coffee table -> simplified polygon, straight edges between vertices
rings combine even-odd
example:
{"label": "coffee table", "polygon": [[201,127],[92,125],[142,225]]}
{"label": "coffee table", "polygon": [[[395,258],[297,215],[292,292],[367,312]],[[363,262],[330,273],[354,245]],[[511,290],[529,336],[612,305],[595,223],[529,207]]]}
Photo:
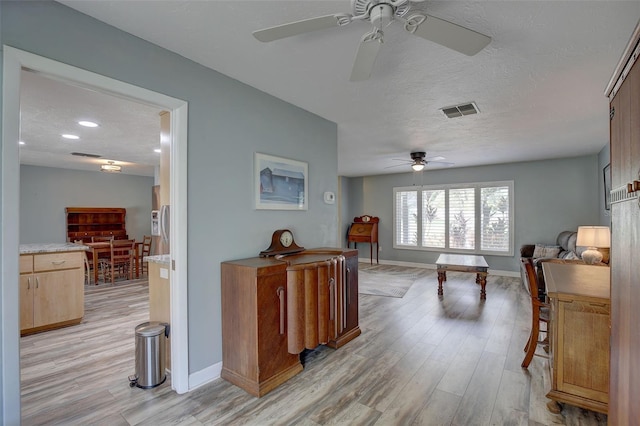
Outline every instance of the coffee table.
{"label": "coffee table", "polygon": [[443,282],[446,281],[446,271],[471,272],[476,274],[476,284],[481,285],[480,300],[486,300],[486,279],[488,272],[488,265],[483,256],[471,255],[447,254],[440,254],[436,262],[438,277],[438,295],[443,297]]}

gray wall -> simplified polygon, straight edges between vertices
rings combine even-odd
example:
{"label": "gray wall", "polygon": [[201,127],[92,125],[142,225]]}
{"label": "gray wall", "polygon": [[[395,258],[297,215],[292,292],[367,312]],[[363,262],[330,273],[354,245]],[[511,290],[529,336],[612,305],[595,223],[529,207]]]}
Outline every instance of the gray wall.
{"label": "gray wall", "polygon": [[393,188],[406,186],[513,180],[515,197],[515,248],[513,256],[484,256],[492,269],[518,272],[519,249],[522,244],[533,243],[554,243],[558,233],[564,230],[576,230],[579,225],[591,225],[599,223],[601,188],[599,184],[601,173],[596,155],[555,160],[515,163],[488,166],[427,171],[420,178],[420,173],[409,173],[350,178],[349,193],[352,200],[351,217],[368,214],[380,217],[379,232],[380,260],[434,264],[440,252],[393,249]]}
{"label": "gray wall", "polygon": [[126,226],[129,237],[141,241],[144,235],[150,235],[150,219],[152,186],[154,181],[153,177],[146,177],[121,174],[94,172],[72,170],[22,165],[20,169],[20,243],[58,243],[66,241],[65,207],[119,207],[127,209]]}
{"label": "gray wall", "polygon": [[[188,139],[188,299],[189,373],[198,372],[221,361],[220,261],[255,256],[269,245],[274,229],[291,228],[299,244],[306,247],[336,246],[337,207],[322,203],[324,191],[337,192],[337,128],[335,124],[170,52],[54,2],[0,2],[2,40],[5,44],[189,102]],[[253,152],[259,152],[309,162],[309,211],[258,211],[253,208]]]}

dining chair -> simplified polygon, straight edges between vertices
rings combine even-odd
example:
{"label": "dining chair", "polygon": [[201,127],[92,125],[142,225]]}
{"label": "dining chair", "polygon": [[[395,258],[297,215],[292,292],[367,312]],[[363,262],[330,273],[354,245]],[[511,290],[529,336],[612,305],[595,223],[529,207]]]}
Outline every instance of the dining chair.
{"label": "dining chair", "polygon": [[[548,352],[549,305],[539,300],[537,278],[533,263],[531,258],[521,258],[521,274],[526,286],[529,290],[532,310],[531,317],[531,330],[530,335],[524,350],[526,354],[521,366],[527,369],[534,355],[548,358],[548,356],[536,353],[537,345],[542,345],[545,351]],[[545,333],[545,339],[540,341],[540,333]],[[540,325],[541,322],[545,323],[545,328],[541,330]]]}
{"label": "dining chair", "polygon": [[142,271],[141,272],[143,276],[146,273],[148,273],[148,262],[145,262],[144,259],[145,256],[149,256],[151,253],[151,247],[152,237],[150,236],[145,235],[144,237],[143,235],[142,248],[142,252],[141,257],[142,255],[141,267]]}
{"label": "dining chair", "polygon": [[[92,277],[91,269],[88,257],[88,253],[87,251],[83,251],[82,253],[84,266],[84,274],[85,280],[84,278],[85,285],[90,285],[91,283],[91,275]],[[72,241],[76,244],[84,245],[84,241],[82,239],[78,240]]]}
{"label": "dining chair", "polygon": [[130,280],[133,276],[135,248],[135,240],[115,240],[110,241],[110,258],[108,262],[103,262],[105,269],[103,272],[105,280],[109,279],[113,285],[117,274],[119,278],[124,277]]}

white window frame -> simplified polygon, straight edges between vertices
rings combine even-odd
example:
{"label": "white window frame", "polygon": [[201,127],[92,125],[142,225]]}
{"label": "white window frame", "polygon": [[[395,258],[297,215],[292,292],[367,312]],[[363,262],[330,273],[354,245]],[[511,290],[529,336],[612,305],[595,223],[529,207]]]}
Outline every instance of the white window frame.
{"label": "white window frame", "polygon": [[[514,250],[514,231],[515,227],[514,210],[514,181],[495,181],[491,182],[483,182],[452,184],[421,186],[399,187],[393,188],[393,248],[405,250],[430,251],[501,256],[513,256]],[[481,250],[481,243],[481,192],[482,188],[499,187],[508,187],[509,195],[508,205],[509,225],[509,247],[508,251]],[[458,249],[450,247],[449,234],[449,189],[474,188],[475,192],[475,212],[474,219],[475,245],[474,249]],[[422,191],[445,190],[445,248],[422,247]],[[396,196],[397,192],[417,192],[417,245],[407,245],[397,244],[397,216]]]}

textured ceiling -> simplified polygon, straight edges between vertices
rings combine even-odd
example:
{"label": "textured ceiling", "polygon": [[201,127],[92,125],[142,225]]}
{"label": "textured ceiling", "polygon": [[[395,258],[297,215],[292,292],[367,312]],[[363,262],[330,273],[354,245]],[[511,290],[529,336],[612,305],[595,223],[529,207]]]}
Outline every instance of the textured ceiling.
{"label": "textured ceiling", "polygon": [[[99,171],[101,165],[111,161],[121,166],[123,173],[137,175],[154,176],[155,166],[159,165],[160,155],[153,150],[160,147],[160,109],[144,105],[49,78],[31,71],[23,71],[21,75],[21,127],[20,140],[25,143],[20,147],[20,158],[22,164],[94,171]],[[98,128],[86,128],[77,124],[81,119],[99,123]],[[100,158],[73,156],[71,152],[99,155]],[[74,134],[81,139],[73,140],[62,138],[62,134]]]}
{"label": "textured ceiling", "polygon": [[[250,33],[254,30],[322,15],[351,11],[350,1],[59,1],[64,4],[337,123],[339,175],[354,176],[410,171],[408,166],[390,167],[398,164],[397,158],[409,158],[410,151],[426,151],[428,156],[441,156],[458,167],[599,153],[608,140],[608,103],[603,91],[640,16],[640,1],[425,1],[416,5],[432,15],[462,25],[492,37],[492,42],[477,55],[469,57],[407,33],[397,21],[384,30],[385,38],[370,79],[359,83],[348,81],[360,37],[370,30],[370,23],[360,22],[267,43],[257,42]],[[481,114],[448,120],[438,109],[470,101],[476,102]]]}

